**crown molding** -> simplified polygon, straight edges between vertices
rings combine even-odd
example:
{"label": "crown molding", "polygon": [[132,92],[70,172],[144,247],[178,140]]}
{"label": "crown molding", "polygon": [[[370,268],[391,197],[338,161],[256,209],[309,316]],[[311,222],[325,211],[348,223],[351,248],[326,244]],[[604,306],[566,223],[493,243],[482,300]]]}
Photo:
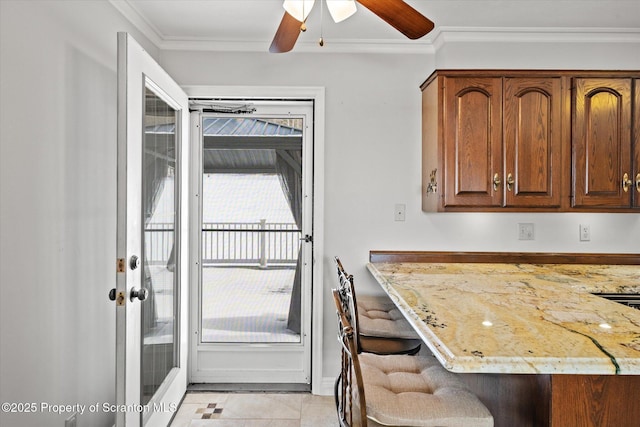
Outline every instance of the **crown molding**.
{"label": "crown molding", "polygon": [[436,49],[446,42],[477,42],[481,43],[492,42],[531,43],[607,43],[640,43],[640,28],[591,28],[549,27],[439,27],[433,32],[432,41]]}
{"label": "crown molding", "polygon": [[111,5],[117,10],[135,27],[157,47],[162,50],[162,45],[166,39],[162,36],[160,31],[141,14],[126,0],[108,0]]}
{"label": "crown molding", "polygon": [[[345,40],[324,38],[324,46],[320,47],[317,42],[309,41],[298,41],[293,51],[286,54],[305,53],[372,53],[399,54],[434,53],[433,46],[429,41],[416,41],[408,42],[402,41],[367,39],[358,40],[354,39]],[[243,40],[225,41],[206,39],[182,39],[178,40],[164,40],[159,47],[163,50],[209,51],[230,52],[253,52],[268,53],[270,41]]]}
{"label": "crown molding", "polygon": [[[583,44],[606,43],[633,43],[640,44],[640,28],[621,29],[617,28],[513,28],[499,27],[491,28],[453,27],[438,27],[430,34],[416,41],[369,39],[354,40],[326,39],[323,48],[314,42],[298,42],[293,53],[348,53],[423,54],[434,53],[446,43],[570,43]],[[207,39],[163,39],[158,46],[161,50],[187,50],[233,52],[268,52],[269,41],[242,40],[226,41]]]}
{"label": "crown molding", "polygon": [[[568,28],[546,27],[436,27],[432,32],[419,40],[359,39],[327,39],[321,48],[316,42],[306,41],[299,41],[291,54],[300,53],[358,53],[409,54],[433,54],[447,43],[575,43],[579,44],[610,43],[633,43],[640,44],[640,28]],[[126,0],[108,0],[112,5],[144,35],[161,50],[207,51],[222,52],[254,52],[267,53],[271,40],[223,40],[207,38],[178,38],[165,36]]]}

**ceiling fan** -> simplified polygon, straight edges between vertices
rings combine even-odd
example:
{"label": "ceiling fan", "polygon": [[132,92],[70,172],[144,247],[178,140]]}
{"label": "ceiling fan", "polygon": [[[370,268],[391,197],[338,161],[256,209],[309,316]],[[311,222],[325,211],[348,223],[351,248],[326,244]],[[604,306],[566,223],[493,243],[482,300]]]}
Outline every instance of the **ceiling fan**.
{"label": "ceiling fan", "polygon": [[[434,23],[402,0],[325,0],[330,13],[335,22],[339,22],[351,16],[356,10],[355,1],[362,5],[410,39],[414,40],[420,38],[430,32],[434,27]],[[285,12],[269,49],[270,53],[283,53],[292,50],[301,31],[306,31],[305,22],[307,17],[313,6],[315,0],[284,0]],[[320,45],[324,44],[321,38]]]}

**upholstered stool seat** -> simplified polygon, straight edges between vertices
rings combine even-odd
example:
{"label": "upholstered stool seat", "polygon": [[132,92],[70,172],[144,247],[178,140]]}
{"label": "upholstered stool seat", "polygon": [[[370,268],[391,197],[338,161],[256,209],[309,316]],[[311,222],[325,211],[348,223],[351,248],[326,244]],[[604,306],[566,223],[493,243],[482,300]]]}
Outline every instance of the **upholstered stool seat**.
{"label": "upholstered stool seat", "polygon": [[[454,374],[444,369],[434,357],[397,355],[387,356],[362,353],[358,355],[366,399],[367,426],[416,426],[425,427],[436,426],[459,427],[493,427],[493,418],[489,411],[479,400]],[[357,405],[358,399],[353,400]]]}
{"label": "upholstered stool seat", "polygon": [[363,296],[361,302],[360,297],[356,297],[353,276],[347,274],[339,258],[335,256],[340,294],[345,298],[348,293],[355,302],[354,313],[354,326],[357,332],[357,339],[359,351],[381,354],[415,354],[420,350],[422,341],[415,331],[397,309],[389,297],[385,296]]}
{"label": "upholstered stool seat", "polygon": [[359,318],[359,332],[361,335],[410,339],[420,339],[415,331],[388,296],[384,295],[365,295],[359,294],[357,298],[357,307]]}
{"label": "upholstered stool seat", "polygon": [[424,350],[413,356],[405,355],[383,355],[359,352],[357,342],[358,335],[351,320],[356,318],[353,313],[355,305],[352,292],[342,293],[334,288],[333,295],[338,317],[338,337],[342,347],[341,356],[341,371],[336,381],[334,392],[340,427],[379,427],[386,426],[409,427],[493,427],[493,418],[490,412],[456,375],[443,368],[433,355]]}

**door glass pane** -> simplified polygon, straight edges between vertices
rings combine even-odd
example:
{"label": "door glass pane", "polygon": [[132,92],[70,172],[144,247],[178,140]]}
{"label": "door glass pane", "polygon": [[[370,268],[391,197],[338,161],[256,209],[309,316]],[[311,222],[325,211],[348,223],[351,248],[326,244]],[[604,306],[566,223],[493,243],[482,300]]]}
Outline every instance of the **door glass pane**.
{"label": "door glass pane", "polygon": [[302,217],[302,119],[246,118],[207,117],[203,119],[202,239],[201,342],[252,343],[300,343],[301,295],[301,260],[300,256]]}
{"label": "door glass pane", "polygon": [[177,112],[147,87],[145,101],[142,188],[143,199],[144,249],[144,286],[148,291],[148,297],[142,304],[142,343],[141,380],[142,384],[141,399],[143,404],[148,403],[172,368],[176,367],[177,341],[176,337],[177,325],[177,275],[175,269],[178,248],[175,247],[176,211],[176,132]]}

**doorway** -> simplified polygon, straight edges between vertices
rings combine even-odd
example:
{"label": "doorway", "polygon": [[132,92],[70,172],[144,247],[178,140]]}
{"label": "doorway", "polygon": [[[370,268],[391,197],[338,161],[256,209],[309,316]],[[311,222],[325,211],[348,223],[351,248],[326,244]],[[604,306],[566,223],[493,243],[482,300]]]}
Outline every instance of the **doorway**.
{"label": "doorway", "polygon": [[192,100],[192,128],[197,155],[193,160],[194,184],[198,187],[193,207],[198,216],[192,237],[197,244],[194,279],[192,321],[192,359],[190,382],[211,389],[248,389],[311,390],[311,339],[313,254],[313,100],[221,100]]}

